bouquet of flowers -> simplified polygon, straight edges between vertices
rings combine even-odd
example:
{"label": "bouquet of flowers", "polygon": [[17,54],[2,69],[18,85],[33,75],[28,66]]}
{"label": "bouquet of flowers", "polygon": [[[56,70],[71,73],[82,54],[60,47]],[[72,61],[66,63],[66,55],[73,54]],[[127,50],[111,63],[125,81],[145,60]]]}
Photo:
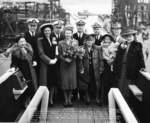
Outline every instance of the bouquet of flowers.
{"label": "bouquet of flowers", "polygon": [[70,45],[68,45],[63,51],[63,56],[67,58],[72,58],[70,59],[76,58],[76,54],[75,49],[76,51],[75,47],[74,47]]}
{"label": "bouquet of flowers", "polygon": [[76,47],[76,55],[80,58],[78,59],[83,59],[83,58],[85,54],[85,50],[83,46],[80,46]]}
{"label": "bouquet of flowers", "polygon": [[63,56],[68,58],[75,59],[78,57],[81,59],[83,59],[85,53],[85,49],[81,46],[77,46],[69,45],[63,50]]}

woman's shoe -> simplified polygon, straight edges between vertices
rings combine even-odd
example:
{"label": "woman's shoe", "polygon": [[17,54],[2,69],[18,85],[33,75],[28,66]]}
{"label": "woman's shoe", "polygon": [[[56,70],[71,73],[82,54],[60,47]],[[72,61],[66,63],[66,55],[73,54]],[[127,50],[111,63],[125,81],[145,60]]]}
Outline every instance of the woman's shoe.
{"label": "woman's shoe", "polygon": [[65,101],[63,105],[65,106],[63,107],[68,107],[68,103],[66,102]]}
{"label": "woman's shoe", "polygon": [[49,102],[49,107],[53,107],[54,103],[53,105],[53,102]]}
{"label": "woman's shoe", "polygon": [[89,105],[90,103],[90,99],[88,93],[85,98],[85,105]]}

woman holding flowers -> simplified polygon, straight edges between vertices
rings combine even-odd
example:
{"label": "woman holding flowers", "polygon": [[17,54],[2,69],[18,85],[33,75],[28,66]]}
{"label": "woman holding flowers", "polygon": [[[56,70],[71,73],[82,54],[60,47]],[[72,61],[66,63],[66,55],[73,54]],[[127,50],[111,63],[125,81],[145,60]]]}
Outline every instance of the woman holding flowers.
{"label": "woman holding flowers", "polygon": [[110,88],[115,85],[115,79],[113,71],[113,63],[115,59],[118,45],[117,43],[113,43],[115,42],[112,36],[108,34],[106,34],[102,37],[102,41],[101,43],[103,54],[104,70],[102,76],[102,80],[103,84],[102,85],[104,90],[103,91],[103,99],[104,97],[103,101],[105,101],[102,103],[106,104],[108,103],[107,96]]}
{"label": "woman holding flowers", "polygon": [[65,103],[64,101],[64,106],[71,106],[73,105],[71,99],[72,95],[72,91],[77,87],[77,83],[76,68],[76,60],[77,54],[76,50],[78,46],[78,42],[74,39],[72,38],[73,32],[73,27],[71,25],[67,25],[64,29],[65,39],[59,42],[59,47],[58,45],[59,52],[59,56],[61,61],[60,64],[61,83],[61,87],[63,91],[64,95]]}

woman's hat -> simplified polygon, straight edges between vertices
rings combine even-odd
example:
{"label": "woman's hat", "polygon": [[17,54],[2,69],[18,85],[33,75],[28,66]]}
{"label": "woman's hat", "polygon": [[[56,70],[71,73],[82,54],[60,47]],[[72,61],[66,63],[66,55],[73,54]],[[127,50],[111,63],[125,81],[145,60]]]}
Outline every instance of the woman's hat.
{"label": "woman's hat", "polygon": [[123,31],[121,35],[124,36],[130,35],[134,35],[138,32],[136,30],[130,29],[127,29],[123,30]]}
{"label": "woman's hat", "polygon": [[64,27],[64,31],[69,30],[71,30],[73,33],[73,26],[69,24]]}
{"label": "woman's hat", "polygon": [[102,38],[103,41],[105,38],[105,37],[109,37],[111,41],[115,42],[114,38],[109,34],[105,34]]}
{"label": "woman's hat", "polygon": [[49,27],[52,31],[53,29],[53,27],[51,23],[45,23],[41,25],[39,29],[40,29],[41,32],[43,32],[43,30],[47,27]]}

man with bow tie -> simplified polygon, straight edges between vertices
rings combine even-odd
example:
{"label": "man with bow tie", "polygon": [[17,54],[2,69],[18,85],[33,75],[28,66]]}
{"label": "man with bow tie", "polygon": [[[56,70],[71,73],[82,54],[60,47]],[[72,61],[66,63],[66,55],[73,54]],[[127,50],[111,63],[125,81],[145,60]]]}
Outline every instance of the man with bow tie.
{"label": "man with bow tie", "polygon": [[101,28],[102,28],[100,24],[99,23],[95,23],[91,26],[93,27],[94,34],[90,35],[93,37],[94,37],[95,41],[95,45],[96,45],[100,46],[102,41],[101,39],[102,37],[101,32]]}
{"label": "man with bow tie", "polygon": [[77,31],[73,36],[73,38],[77,40],[79,44],[79,46],[85,45],[84,44],[87,37],[87,35],[84,31],[85,26],[85,22],[82,20],[80,20],[76,23]]}

